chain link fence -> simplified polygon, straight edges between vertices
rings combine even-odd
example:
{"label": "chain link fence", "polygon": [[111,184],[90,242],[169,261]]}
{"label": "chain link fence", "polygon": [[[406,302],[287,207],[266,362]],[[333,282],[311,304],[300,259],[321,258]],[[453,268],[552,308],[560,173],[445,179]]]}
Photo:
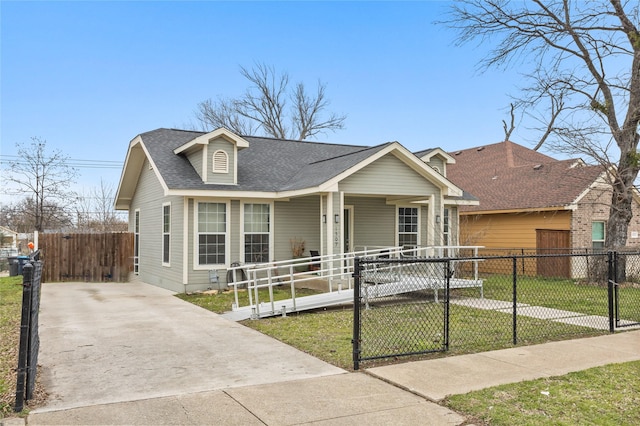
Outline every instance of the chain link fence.
{"label": "chain link fence", "polygon": [[14,410],[18,412],[23,410],[25,401],[32,399],[34,394],[37,371],[37,367],[39,348],[39,313],[43,265],[43,261],[39,260],[39,251],[30,256],[30,261],[23,266],[23,292],[19,348],[16,387],[16,394]]}
{"label": "chain link fence", "polygon": [[640,324],[640,253],[598,253],[582,250],[577,252],[539,255],[523,254],[503,256],[454,257],[437,259],[358,259],[355,270],[354,313],[354,369],[361,361],[449,350],[475,352],[491,350],[518,344],[528,344],[608,333],[619,327],[630,327]]}

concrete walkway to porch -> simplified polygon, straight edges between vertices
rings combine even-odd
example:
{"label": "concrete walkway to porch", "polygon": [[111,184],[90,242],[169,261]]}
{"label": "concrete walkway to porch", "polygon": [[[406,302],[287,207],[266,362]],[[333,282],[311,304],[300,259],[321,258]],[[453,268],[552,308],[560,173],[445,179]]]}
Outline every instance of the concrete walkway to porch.
{"label": "concrete walkway to porch", "polygon": [[[593,328],[600,330],[609,330],[609,317],[605,316],[592,315],[576,312],[519,303],[517,305],[517,315],[574,325]],[[467,298],[459,299],[451,298],[450,302],[457,305],[486,310],[491,310],[510,314],[513,310],[513,306],[512,302],[482,298]],[[625,326],[635,323],[631,321],[622,319],[619,326]]]}

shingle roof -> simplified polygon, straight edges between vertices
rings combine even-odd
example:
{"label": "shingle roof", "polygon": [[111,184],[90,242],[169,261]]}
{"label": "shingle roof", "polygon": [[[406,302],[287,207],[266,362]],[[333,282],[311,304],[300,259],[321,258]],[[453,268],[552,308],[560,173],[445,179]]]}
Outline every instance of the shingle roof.
{"label": "shingle roof", "polygon": [[512,142],[501,142],[494,144],[459,151],[450,154],[456,159],[456,163],[448,166],[448,178],[455,184],[470,192],[479,199],[481,205],[464,207],[463,211],[490,211],[503,210],[536,209],[569,206],[602,174],[602,167],[585,165],[581,160],[557,160]]}
{"label": "shingle roof", "polygon": [[184,155],[175,155],[173,150],[205,133],[172,129],[158,129],[140,135],[142,140],[159,172],[169,189],[188,190],[280,191],[302,189],[319,185],[362,161],[372,154],[384,148],[387,144],[372,147],[345,145],[254,137],[242,137],[250,143],[250,148],[238,151],[238,185],[225,185],[205,184]]}

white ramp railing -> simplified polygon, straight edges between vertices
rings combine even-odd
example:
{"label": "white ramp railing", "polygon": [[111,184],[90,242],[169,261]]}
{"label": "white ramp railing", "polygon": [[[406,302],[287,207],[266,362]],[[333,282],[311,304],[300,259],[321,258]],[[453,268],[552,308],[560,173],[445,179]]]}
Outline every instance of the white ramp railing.
{"label": "white ramp railing", "polygon": [[[252,317],[259,318],[262,304],[267,303],[266,311],[276,312],[276,302],[273,291],[274,286],[288,285],[290,287],[292,312],[297,310],[296,295],[296,285],[304,282],[321,280],[326,282],[328,293],[352,289],[354,259],[358,257],[377,258],[452,257],[462,249],[472,249],[476,258],[480,246],[434,246],[410,248],[377,246],[375,247],[365,247],[361,250],[347,253],[295,259],[258,264],[235,266],[228,269],[234,280],[226,284],[234,290],[233,311],[249,307],[253,310]],[[247,306],[241,306],[239,299],[239,289],[246,287],[249,299]],[[262,302],[258,291],[268,289],[269,300]],[[474,279],[478,279],[478,264],[474,261]]]}
{"label": "white ramp railing", "polygon": [[[312,281],[321,280],[327,282],[327,292],[339,291],[352,288],[353,261],[354,257],[374,257],[387,256],[398,257],[402,251],[402,247],[384,247],[380,248],[365,248],[364,250],[340,254],[286,260],[267,263],[238,266],[228,268],[234,281],[226,284],[234,290],[234,303],[232,309],[237,310],[241,308],[238,295],[238,289],[246,286],[249,298],[249,305],[255,308],[255,316],[259,316],[260,304],[259,289],[268,288],[270,310],[275,312],[275,302],[273,292],[273,286],[289,285],[290,287],[293,310],[296,311],[296,299],[295,290],[296,284]],[[236,277],[241,279],[236,281]]]}

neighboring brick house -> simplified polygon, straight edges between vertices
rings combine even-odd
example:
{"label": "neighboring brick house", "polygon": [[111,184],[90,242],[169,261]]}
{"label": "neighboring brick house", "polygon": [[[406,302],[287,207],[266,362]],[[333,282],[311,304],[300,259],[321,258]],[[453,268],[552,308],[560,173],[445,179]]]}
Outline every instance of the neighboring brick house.
{"label": "neighboring brick house", "polygon": [[[456,162],[448,165],[448,178],[455,184],[464,188],[480,200],[479,206],[460,206],[460,244],[481,245],[497,253],[506,249],[525,249],[545,253],[582,249],[596,249],[603,247],[611,197],[611,188],[606,182],[602,167],[587,165],[581,159],[558,160],[509,141],[459,151],[451,153]],[[633,218],[630,224],[627,244],[631,247],[640,247],[640,205],[636,196],[633,206]]]}

